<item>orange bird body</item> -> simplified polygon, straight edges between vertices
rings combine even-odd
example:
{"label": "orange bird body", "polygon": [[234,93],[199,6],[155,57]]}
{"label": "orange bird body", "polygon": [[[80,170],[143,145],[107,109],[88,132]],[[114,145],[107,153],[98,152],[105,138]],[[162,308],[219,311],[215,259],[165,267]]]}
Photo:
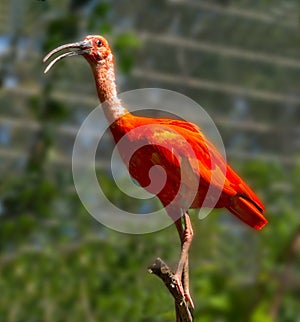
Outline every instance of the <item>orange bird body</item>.
{"label": "orange bird body", "polygon": [[[139,117],[128,113],[115,121],[110,127],[116,143],[126,135],[126,143],[120,153],[126,164],[129,164],[129,171],[132,177],[138,181],[141,186],[147,188],[153,178],[149,177],[150,169],[154,166],[162,166],[167,176],[165,185],[157,195],[164,206],[172,202],[179,190],[182,180],[187,189],[193,189],[193,182],[199,182],[198,190],[189,208],[201,208],[209,187],[213,184],[217,192],[218,200],[211,199],[211,204],[206,204],[207,207],[211,206],[215,208],[226,208],[244,222],[254,228],[261,229],[267,221],[263,215],[264,206],[257,196],[241,178],[232,169],[225,161],[223,157],[195,124],[179,120]],[[186,178],[181,178],[180,168],[183,160],[188,164],[191,174]],[[177,202],[176,206],[184,210],[185,195],[183,195]],[[142,146],[138,150],[127,148],[131,146]],[[169,146],[177,153],[175,157],[170,149],[164,147]],[[154,193],[156,189],[154,184],[154,191],[148,191]],[[132,156],[131,150],[136,151]],[[188,146],[192,148],[192,155]]]}
{"label": "orange bird body", "polygon": [[[136,116],[128,112],[122,105],[117,95],[114,70],[114,59],[107,40],[100,36],[88,36],[82,41],[61,46],[51,51],[44,59],[45,62],[54,54],[63,50],[72,49],[53,60],[44,71],[46,72],[58,61],[66,57],[81,55],[87,60],[91,67],[95,79],[96,89],[106,116],[110,124],[110,128],[116,144],[125,139],[125,145],[118,144],[119,151],[132,177],[136,179],[140,185],[149,191],[156,194],[166,208],[169,215],[174,221],[181,240],[181,253],[174,279],[179,289],[193,308],[193,303],[189,291],[188,264],[188,252],[193,236],[193,232],[188,214],[188,208],[201,208],[209,188],[213,187],[212,192],[204,206],[219,208],[224,207],[248,225],[256,229],[262,228],[267,222],[263,214],[264,206],[257,196],[239,176],[232,170],[218,151],[195,124],[180,120],[166,119],[160,119]],[[162,176],[162,169],[166,175],[163,189],[158,189]],[[160,170],[152,171],[155,166],[159,166]],[[188,205],[186,200],[193,196]]]}

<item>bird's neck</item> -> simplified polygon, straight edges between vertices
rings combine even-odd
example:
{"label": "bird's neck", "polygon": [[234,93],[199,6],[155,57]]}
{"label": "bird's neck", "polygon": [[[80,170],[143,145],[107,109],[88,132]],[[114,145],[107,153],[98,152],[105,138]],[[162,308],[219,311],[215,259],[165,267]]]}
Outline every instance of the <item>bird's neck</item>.
{"label": "bird's neck", "polygon": [[121,102],[118,97],[117,94],[115,79],[115,75],[113,66],[99,66],[93,70],[98,96],[105,114],[109,122],[113,122],[115,121],[124,115],[128,113],[128,110],[123,107]]}

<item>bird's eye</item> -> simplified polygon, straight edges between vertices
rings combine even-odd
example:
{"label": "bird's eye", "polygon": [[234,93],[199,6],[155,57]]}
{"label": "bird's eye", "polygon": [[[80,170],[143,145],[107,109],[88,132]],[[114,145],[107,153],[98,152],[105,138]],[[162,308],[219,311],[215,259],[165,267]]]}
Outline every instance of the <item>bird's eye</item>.
{"label": "bird's eye", "polygon": [[102,41],[100,40],[97,41],[97,45],[98,47],[102,46]]}

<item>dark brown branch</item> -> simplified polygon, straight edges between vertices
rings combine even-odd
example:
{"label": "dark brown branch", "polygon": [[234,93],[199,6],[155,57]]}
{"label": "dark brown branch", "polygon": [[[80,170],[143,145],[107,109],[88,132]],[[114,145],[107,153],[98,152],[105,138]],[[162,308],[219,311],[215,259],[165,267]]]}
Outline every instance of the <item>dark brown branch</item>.
{"label": "dark brown branch", "polygon": [[176,311],[178,312],[181,322],[192,322],[193,318],[187,303],[182,295],[179,291],[174,279],[174,275],[168,266],[159,258],[157,258],[154,263],[150,266],[148,268],[149,273],[152,273],[158,276],[164,283],[173,297],[174,298]]}

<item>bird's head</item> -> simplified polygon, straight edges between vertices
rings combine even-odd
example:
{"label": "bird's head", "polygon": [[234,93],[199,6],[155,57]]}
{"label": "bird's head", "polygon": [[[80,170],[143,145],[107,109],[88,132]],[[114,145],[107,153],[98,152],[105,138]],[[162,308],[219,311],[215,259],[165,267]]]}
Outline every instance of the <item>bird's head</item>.
{"label": "bird's head", "polygon": [[50,62],[43,73],[47,73],[52,67],[55,63],[64,58],[77,55],[82,55],[89,62],[93,69],[97,69],[97,68],[102,66],[108,68],[107,64],[113,64],[114,59],[108,42],[104,37],[96,35],[89,35],[82,41],[77,42],[63,45],[58,47],[54,49],[50,52],[44,57],[43,62],[45,62],[55,54],[65,50],[69,50],[68,51],[60,55]]}

